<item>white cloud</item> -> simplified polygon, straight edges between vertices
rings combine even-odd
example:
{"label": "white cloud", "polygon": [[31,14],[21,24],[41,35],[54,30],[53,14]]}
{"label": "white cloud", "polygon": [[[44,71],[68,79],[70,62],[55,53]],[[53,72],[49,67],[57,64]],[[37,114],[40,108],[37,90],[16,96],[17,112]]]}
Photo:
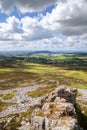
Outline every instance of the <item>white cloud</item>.
{"label": "white cloud", "polygon": [[39,21],[35,18],[25,17],[20,20],[14,16],[10,17],[8,17],[6,21],[7,22],[1,23],[0,24],[0,32],[1,36],[0,34],[0,39],[5,41],[6,40],[26,40],[24,41],[30,40],[28,41],[33,40],[48,38],[52,37],[53,35],[48,29],[44,29],[39,23]]}
{"label": "white cloud", "polygon": [[30,12],[37,11],[41,11],[45,8],[55,3],[56,2],[58,1],[56,0],[0,0],[0,7],[2,12],[9,13],[12,11],[14,6],[16,6],[18,10],[22,13]]}
{"label": "white cloud", "polygon": [[10,49],[23,50],[23,49],[28,50],[74,50],[86,50],[87,46],[87,1],[85,0],[41,0],[43,1],[39,0],[18,0],[8,0],[4,2],[4,0],[0,0],[1,6],[0,4],[1,11],[8,13],[12,11],[14,5],[23,13],[33,11],[38,11],[42,10],[53,3],[56,3],[54,2],[58,1],[57,5],[55,7],[52,11],[51,13],[46,12],[46,16],[44,16],[40,13],[37,18],[35,17],[24,16],[21,20],[20,20],[14,16],[9,16],[4,23],[0,23],[0,49],[3,49],[1,48],[8,50],[8,48]]}
{"label": "white cloud", "polygon": [[27,51],[35,50],[33,51],[38,50],[43,50],[58,51],[62,51],[60,50],[67,51],[65,50],[74,51],[76,50],[81,51],[87,51],[87,41],[86,41],[82,39],[79,41],[74,37],[74,39],[73,37],[71,41],[71,38],[66,38],[64,41],[62,38],[52,37],[54,38],[44,39],[33,41],[6,41],[2,42],[4,41],[0,41],[0,50],[5,50],[3,51],[8,50],[29,50]]}
{"label": "white cloud", "polygon": [[26,17],[22,19],[21,18],[22,28],[24,32],[22,36],[24,39],[29,40],[35,40],[40,39],[49,38],[53,36],[50,30],[46,29],[41,26],[39,21],[35,18]]}
{"label": "white cloud", "polygon": [[1,36],[0,34],[0,40],[5,40],[3,41],[8,40],[12,40],[16,39],[14,40],[19,39],[20,41],[21,37],[21,33],[23,33],[23,31],[21,27],[21,23],[20,22],[16,17],[12,16],[13,17],[8,17],[6,21],[7,22],[1,23],[0,24],[0,32]]}
{"label": "white cloud", "polygon": [[45,17],[44,15],[43,18],[41,22],[43,24],[41,25],[45,27],[43,28],[48,28],[48,29],[50,28],[52,30],[56,30],[63,34],[68,36],[69,35],[81,35],[87,33],[87,1],[85,0],[67,0],[64,2],[59,2],[56,7],[57,8],[53,9],[52,13],[47,13]]}

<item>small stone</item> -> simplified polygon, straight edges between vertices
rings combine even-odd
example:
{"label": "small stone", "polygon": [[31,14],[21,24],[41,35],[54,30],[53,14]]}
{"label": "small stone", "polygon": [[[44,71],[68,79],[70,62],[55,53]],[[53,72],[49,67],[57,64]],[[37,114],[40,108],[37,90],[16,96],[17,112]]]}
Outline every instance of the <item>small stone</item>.
{"label": "small stone", "polygon": [[86,112],[82,111],[82,115],[83,114]]}

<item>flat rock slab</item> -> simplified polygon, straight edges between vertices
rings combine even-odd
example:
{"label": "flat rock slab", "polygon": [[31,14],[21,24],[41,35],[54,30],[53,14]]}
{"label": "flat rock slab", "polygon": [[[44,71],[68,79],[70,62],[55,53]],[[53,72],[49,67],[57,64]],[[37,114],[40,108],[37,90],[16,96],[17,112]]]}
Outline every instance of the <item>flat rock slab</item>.
{"label": "flat rock slab", "polygon": [[32,106],[39,104],[42,98],[43,97],[36,98],[32,98],[26,94],[28,93],[26,92],[30,92],[36,90],[38,88],[43,88],[47,86],[45,85],[34,85],[34,86],[21,88],[17,88],[5,90],[0,90],[0,94],[4,94],[2,95],[8,94],[14,91],[15,91],[14,94],[14,95],[11,99],[5,100],[2,98],[1,99],[2,102],[11,102],[15,104],[10,106],[9,106],[4,110],[1,112],[0,113],[0,117],[4,117],[10,114],[12,114],[24,112],[26,111]]}

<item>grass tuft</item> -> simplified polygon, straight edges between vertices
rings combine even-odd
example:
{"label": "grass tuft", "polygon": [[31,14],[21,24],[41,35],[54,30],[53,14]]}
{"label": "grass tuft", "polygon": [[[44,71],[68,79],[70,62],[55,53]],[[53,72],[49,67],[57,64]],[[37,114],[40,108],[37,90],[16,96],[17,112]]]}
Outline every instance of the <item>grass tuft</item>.
{"label": "grass tuft", "polygon": [[14,95],[15,92],[13,92],[15,91],[11,92],[3,96],[3,99],[6,100],[10,99],[15,96]]}
{"label": "grass tuft", "polygon": [[33,98],[37,98],[38,97],[43,96],[53,91],[55,87],[54,86],[50,86],[50,87],[39,88],[31,92],[26,93]]}

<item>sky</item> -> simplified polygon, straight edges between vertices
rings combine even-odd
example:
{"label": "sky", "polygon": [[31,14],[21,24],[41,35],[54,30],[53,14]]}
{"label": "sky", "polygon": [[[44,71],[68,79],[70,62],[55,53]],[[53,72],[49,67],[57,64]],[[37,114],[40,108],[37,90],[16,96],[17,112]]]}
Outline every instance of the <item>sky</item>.
{"label": "sky", "polygon": [[13,51],[20,50],[27,51],[25,50],[32,51],[44,50],[55,51],[79,51],[86,52],[87,50],[87,0],[0,0],[0,51]]}

